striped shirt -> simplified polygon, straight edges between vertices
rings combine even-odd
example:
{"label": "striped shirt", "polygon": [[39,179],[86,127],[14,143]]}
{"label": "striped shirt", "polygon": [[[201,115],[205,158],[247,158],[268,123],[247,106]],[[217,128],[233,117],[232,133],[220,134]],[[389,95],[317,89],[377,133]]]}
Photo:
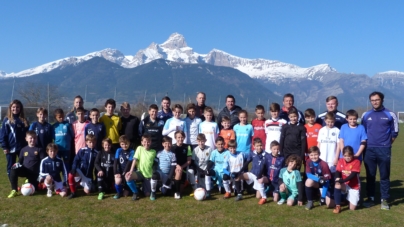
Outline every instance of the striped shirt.
{"label": "striped shirt", "polygon": [[165,174],[169,174],[170,170],[172,166],[176,166],[176,158],[175,154],[170,151],[167,151],[163,150],[158,152],[156,157],[158,160],[158,169]]}

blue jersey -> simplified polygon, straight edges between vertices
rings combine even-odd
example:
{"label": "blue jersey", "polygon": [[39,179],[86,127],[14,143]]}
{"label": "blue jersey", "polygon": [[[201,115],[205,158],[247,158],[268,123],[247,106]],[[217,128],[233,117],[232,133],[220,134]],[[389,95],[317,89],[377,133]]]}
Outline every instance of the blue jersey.
{"label": "blue jersey", "polygon": [[398,122],[397,118],[395,114],[389,110],[383,107],[379,110],[375,110],[373,109],[368,111],[363,114],[362,119],[362,124],[365,128],[367,135],[368,139],[367,144],[368,147],[391,147],[392,143],[392,138],[397,138],[399,130],[398,126]]}
{"label": "blue jersey", "polygon": [[223,165],[223,170],[222,172],[227,174],[229,175],[232,173],[237,173],[241,171],[242,171],[244,163],[248,159],[247,155],[243,152],[237,152],[234,154],[233,154],[229,152],[229,157],[228,157]]}
{"label": "blue jersey", "polygon": [[176,156],[173,152],[169,151],[161,150],[163,151],[158,152],[156,157],[158,161],[158,168],[161,172],[165,174],[169,174],[170,170],[172,166],[176,167]]}
{"label": "blue jersey", "polygon": [[79,150],[75,157],[73,161],[72,168],[72,170],[80,169],[85,176],[91,179],[93,179],[94,167],[95,160],[98,153],[98,151],[94,149],[91,149],[87,147],[84,147]]}
{"label": "blue jersey", "polygon": [[[59,182],[66,182],[67,180],[67,172],[63,160],[58,157],[53,158],[47,157],[43,159],[42,160],[40,164],[40,176],[43,180],[48,174],[52,177],[54,181]],[[63,180],[62,181],[61,174],[62,173]]]}
{"label": "blue jersey", "polygon": [[9,150],[9,153],[13,153],[18,152],[24,147],[28,144],[27,143],[25,139],[26,133],[28,129],[18,116],[14,116],[14,123],[10,123],[12,122],[6,117],[4,119],[1,127],[0,138],[0,142],[3,149],[4,150]]}
{"label": "blue jersey", "polygon": [[278,183],[279,174],[281,169],[285,166],[285,160],[283,156],[280,156],[276,157],[271,154],[267,154],[266,157],[266,174],[271,182]]}
{"label": "blue jersey", "polygon": [[35,123],[32,123],[29,129],[35,131],[37,136],[36,145],[36,147],[38,147],[42,149],[42,151],[46,152],[46,146],[50,143],[52,143],[54,134],[53,126],[47,122],[45,122],[42,124],[38,122],[33,122]]}
{"label": "blue jersey", "polygon": [[248,158],[247,159],[247,163],[253,162],[252,163],[252,167],[250,171],[249,172],[253,173],[257,178],[261,178],[264,175],[266,175],[265,171],[266,161],[266,156],[271,155],[263,151],[259,154],[255,152],[251,152]]}
{"label": "blue jersey", "polygon": [[54,133],[54,141],[57,146],[59,151],[70,151],[71,147],[71,143],[74,137],[73,129],[72,128],[71,124],[66,121],[62,121],[64,122],[57,122],[53,125]]}
{"label": "blue jersey", "polygon": [[228,150],[224,150],[221,152],[220,152],[216,149],[211,153],[210,157],[210,161],[214,162],[214,170],[215,170],[220,173],[221,172],[223,171],[225,164],[225,163],[229,157],[230,153]]}
{"label": "blue jersey", "polygon": [[254,135],[253,128],[251,124],[241,126],[240,124],[236,124],[233,129],[235,133],[236,137],[237,147],[237,151],[241,151],[247,153],[249,153],[250,152],[252,137]]}
{"label": "blue jersey", "polygon": [[[357,125],[357,127],[353,128],[351,128],[348,124],[344,124],[341,128],[339,135],[339,138],[344,140],[344,146],[348,146],[348,145],[352,147],[355,155],[357,153],[360,147],[361,143],[361,141],[366,141],[367,139],[367,135],[365,129],[362,125]],[[342,151],[340,154],[340,158],[344,157],[343,156]],[[357,158],[362,161],[362,155]]]}
{"label": "blue jersey", "polygon": [[118,163],[118,167],[115,171],[115,174],[123,174],[128,163],[133,160],[134,154],[135,153],[133,149],[127,150],[123,150],[122,148],[118,148],[115,154],[115,159]]}
{"label": "blue jersey", "polygon": [[97,140],[96,145],[96,149],[98,150],[102,150],[102,141],[105,137],[106,139],[106,130],[104,124],[100,123],[93,124],[92,121],[85,126],[84,135],[85,138],[88,134],[94,135],[95,136]]}

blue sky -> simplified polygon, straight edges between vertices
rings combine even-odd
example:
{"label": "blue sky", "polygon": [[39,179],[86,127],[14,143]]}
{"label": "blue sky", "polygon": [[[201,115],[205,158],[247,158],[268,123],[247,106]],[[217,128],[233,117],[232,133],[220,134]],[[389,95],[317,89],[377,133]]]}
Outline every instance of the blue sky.
{"label": "blue sky", "polygon": [[177,32],[184,35],[189,46],[199,53],[206,53],[215,47],[234,55],[247,58],[262,58],[282,61],[304,67],[327,63],[341,72],[363,73],[373,75],[378,72],[391,70],[404,71],[404,13],[404,1],[365,1],[361,0],[319,1],[268,1],[191,1],[97,1],[93,0],[79,1],[2,1],[0,17],[0,69],[8,73],[16,72],[69,56],[78,56],[107,48],[115,48],[127,55],[134,55],[138,50],[146,47],[152,42],[163,43],[171,33]]}

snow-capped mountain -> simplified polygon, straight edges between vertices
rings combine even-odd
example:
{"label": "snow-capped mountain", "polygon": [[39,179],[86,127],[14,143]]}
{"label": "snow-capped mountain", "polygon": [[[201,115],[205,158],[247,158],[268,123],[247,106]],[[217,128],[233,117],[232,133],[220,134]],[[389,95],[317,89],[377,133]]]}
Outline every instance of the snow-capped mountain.
{"label": "snow-capped mountain", "polygon": [[[339,73],[328,64],[322,64],[306,68],[295,65],[274,60],[260,59],[262,58],[250,59],[238,57],[217,49],[213,49],[207,54],[201,54],[194,52],[192,48],[188,46],[183,35],[174,32],[165,42],[161,44],[151,43],[147,48],[140,50],[134,55],[125,55],[118,50],[114,49],[105,49],[100,51],[77,57],[69,57],[55,61],[33,68],[16,73],[6,73],[0,70],[0,78],[15,77],[24,77],[47,72],[70,65],[76,65],[96,57],[102,57],[125,68],[133,68],[150,62],[157,59],[163,59],[176,62],[193,64],[200,63],[205,63],[217,66],[223,66],[235,68],[253,78],[270,81],[279,81],[283,79],[305,79],[322,81],[323,77],[328,73]],[[400,72],[389,71],[377,74],[381,77],[402,76],[404,73]]]}

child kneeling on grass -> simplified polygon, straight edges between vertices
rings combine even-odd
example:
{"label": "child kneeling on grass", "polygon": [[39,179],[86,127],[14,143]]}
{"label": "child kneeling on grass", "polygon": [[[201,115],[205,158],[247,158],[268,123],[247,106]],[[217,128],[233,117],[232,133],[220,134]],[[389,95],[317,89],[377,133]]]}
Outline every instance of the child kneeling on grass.
{"label": "child kneeling on grass", "polygon": [[[101,147],[102,145],[102,149],[98,154],[95,161],[95,166],[97,173],[97,182],[99,193],[98,200],[103,200],[104,196],[107,191],[109,192],[114,182],[114,174],[113,170],[114,160],[114,153],[113,155],[111,151],[112,145],[112,140],[108,138],[103,140],[102,139]],[[92,116],[94,112],[93,111],[90,115]]]}
{"label": "child kneeling on grass", "polygon": [[[119,145],[121,147],[117,149],[115,154],[114,167],[115,188],[117,193],[113,198],[118,199],[124,195],[124,193],[126,197],[129,193],[129,188],[131,183],[125,181],[125,175],[129,170],[132,164],[134,154],[134,150],[130,148],[130,142],[128,138],[124,135],[119,137]],[[133,184],[131,189],[133,193],[137,193],[137,189],[135,184]],[[126,189],[124,192],[124,188]]]}
{"label": "child kneeling on grass", "polygon": [[343,150],[343,158],[339,159],[336,169],[335,178],[335,186],[334,195],[336,207],[332,212],[336,214],[340,213],[341,209],[341,194],[347,194],[346,198],[350,202],[349,207],[350,210],[355,210],[357,205],[360,198],[360,181],[359,176],[361,165],[361,163],[358,159],[354,158],[354,152],[352,146],[346,146]]}
{"label": "child kneeling on grass", "polygon": [[[152,177],[153,173],[153,166],[156,155],[156,151],[150,148],[151,142],[151,136],[147,134],[142,136],[141,144],[143,145],[137,148],[133,158],[132,164],[130,170],[125,175],[126,180],[128,185],[134,193],[133,194],[132,200],[138,200],[138,195],[136,187],[134,180],[142,182],[143,192],[145,196],[149,197],[151,193],[151,183],[150,181]],[[138,171],[134,171],[136,166]]]}
{"label": "child kneeling on grass", "polygon": [[283,205],[286,201],[288,206],[293,206],[297,202],[298,206],[303,206],[303,190],[302,179],[299,171],[296,167],[300,167],[302,160],[299,155],[293,154],[287,158],[285,163],[287,167],[281,169],[279,177],[279,189],[281,198],[278,202],[278,205]]}

